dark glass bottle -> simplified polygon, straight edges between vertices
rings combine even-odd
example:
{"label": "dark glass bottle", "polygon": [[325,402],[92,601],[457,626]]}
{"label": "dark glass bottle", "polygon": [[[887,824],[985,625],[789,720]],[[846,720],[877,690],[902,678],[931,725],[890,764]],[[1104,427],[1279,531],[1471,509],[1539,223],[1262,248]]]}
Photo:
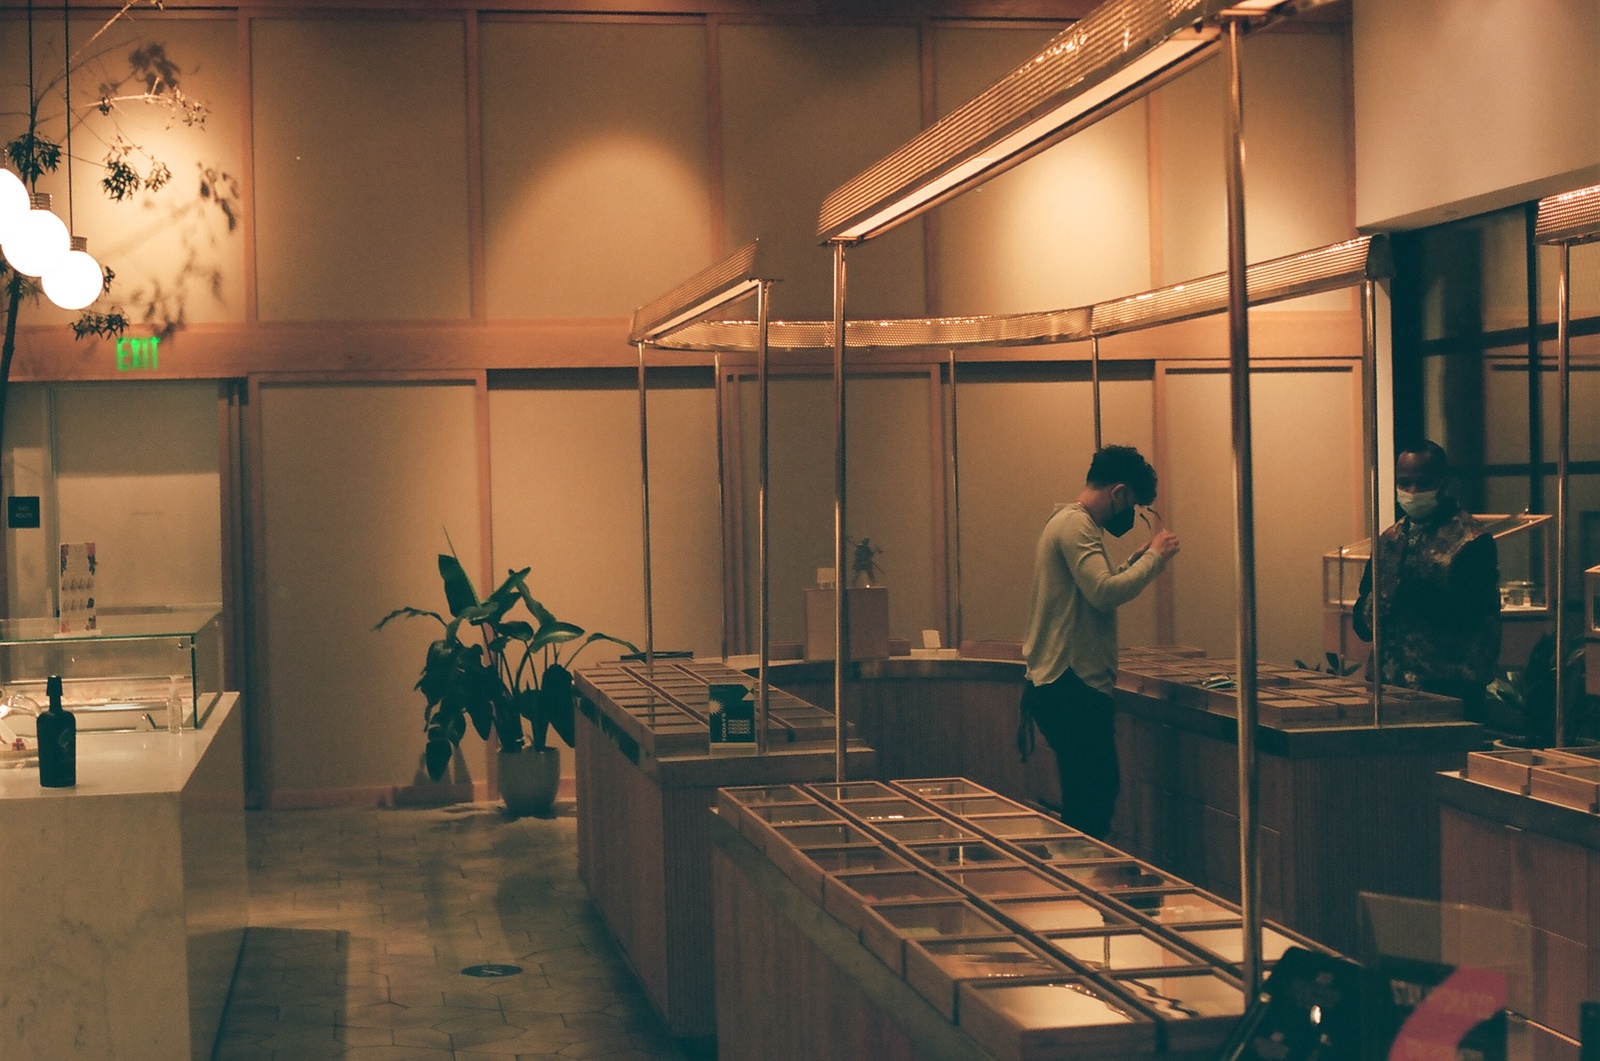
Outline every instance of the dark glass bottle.
{"label": "dark glass bottle", "polygon": [[48,710],[37,717],[37,733],[39,748],[40,783],[44,787],[73,787],[76,783],[76,718],[62,707],[63,680],[56,674],[47,679]]}

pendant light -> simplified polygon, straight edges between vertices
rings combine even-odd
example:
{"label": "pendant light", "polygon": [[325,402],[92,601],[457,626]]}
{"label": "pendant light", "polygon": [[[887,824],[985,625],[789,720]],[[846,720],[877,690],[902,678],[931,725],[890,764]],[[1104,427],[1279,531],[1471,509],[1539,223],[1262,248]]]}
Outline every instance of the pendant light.
{"label": "pendant light", "polygon": [[[67,228],[51,211],[51,197],[35,189],[30,201],[30,208],[15,217],[4,235],[0,251],[16,272],[29,277],[38,277],[59,263],[71,249]],[[30,134],[36,121],[37,101],[34,96],[33,57],[33,6],[30,0],[28,10],[29,97],[30,117]]]}
{"label": "pendant light", "polygon": [[[104,276],[101,266],[86,250],[87,238],[72,233],[69,240],[69,250],[55,265],[42,276],[42,286],[47,297],[60,308],[73,311],[84,309],[99,297],[104,287]],[[69,4],[63,3],[64,30],[66,129],[67,174],[69,221],[73,218],[73,181],[70,16]]]}
{"label": "pendant light", "polygon": [[31,208],[31,198],[26,186],[20,178],[8,168],[0,166],[0,245],[4,244],[7,233],[12,224]]}
{"label": "pendant light", "polygon": [[86,237],[72,236],[70,240],[71,248],[62,261],[42,276],[41,281],[45,294],[57,306],[66,310],[80,310],[94,302],[102,293],[104,286],[104,275],[99,262],[86,252]]}
{"label": "pendant light", "polygon": [[6,234],[3,250],[6,259],[17,272],[29,277],[39,277],[60,263],[71,249],[68,228],[51,210],[52,196],[47,193],[35,193],[31,198],[32,207],[15,220]]}

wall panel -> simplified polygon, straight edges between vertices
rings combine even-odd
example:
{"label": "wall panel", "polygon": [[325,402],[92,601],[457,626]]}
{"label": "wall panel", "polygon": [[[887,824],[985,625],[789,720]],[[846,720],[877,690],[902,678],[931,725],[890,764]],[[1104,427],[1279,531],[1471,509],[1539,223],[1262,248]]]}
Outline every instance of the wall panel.
{"label": "wall panel", "polygon": [[[1322,653],[1321,554],[1362,538],[1356,490],[1363,471],[1356,461],[1361,429],[1356,416],[1358,375],[1347,365],[1302,369],[1255,369],[1251,378],[1255,480],[1257,612],[1260,659],[1279,663],[1319,659]],[[1171,571],[1176,640],[1228,658],[1235,654],[1236,578],[1232,453],[1229,384],[1226,368],[1178,368],[1164,368],[1164,463],[1171,485],[1164,511],[1183,548]]]}
{"label": "wall panel", "polygon": [[1356,0],[1353,6],[1358,220],[1364,226],[1407,227],[1431,224],[1594,183],[1600,176],[1600,88],[1591,73],[1600,66],[1600,9],[1590,0],[1418,0],[1399,4],[1378,0]]}
{"label": "wall panel", "polygon": [[216,384],[197,383],[62,384],[53,388],[56,496],[60,542],[95,541],[97,558],[96,595],[100,607],[128,607],[221,602],[221,517]]}
{"label": "wall panel", "polygon": [[[964,638],[1021,640],[1025,636],[1035,548],[1042,528],[1057,506],[1077,498],[1094,449],[1091,384],[1083,378],[1081,365],[1065,369],[962,382],[958,387],[958,444],[959,448],[963,627]],[[1103,380],[1103,441],[1134,446],[1154,462],[1153,385],[1148,379]],[[1119,610],[1119,638],[1124,645],[1155,643],[1156,587]],[[1121,539],[1107,537],[1108,552],[1115,566],[1149,538],[1142,526]],[[1166,471],[1158,463],[1159,491],[1156,508],[1167,513]]]}
{"label": "wall panel", "polygon": [[[73,78],[75,168],[72,209],[76,234],[87,237],[89,252],[117,273],[110,302],[121,304],[135,320],[202,322],[243,320],[244,246],[242,231],[231,226],[223,205],[237,217],[242,169],[237,30],[232,20],[131,17],[116,24],[89,50],[82,49],[104,19],[73,19],[72,45],[81,58]],[[204,120],[192,124],[164,105],[125,101],[108,117],[92,106],[105,84],[125,83],[121,93],[130,95],[128,55],[137,48],[159,46],[178,69],[178,86],[187,97],[204,105]],[[26,93],[27,35],[23,21],[0,21],[0,144],[22,133]],[[111,201],[100,186],[104,161],[119,135],[140,148],[126,159],[142,177],[150,175],[157,160],[168,168],[172,178],[156,192],[142,190],[123,202]],[[60,14],[41,11],[35,23],[35,67],[39,86],[59,82],[63,67]],[[50,90],[42,110],[41,135],[66,143],[59,85]],[[41,299],[27,307],[24,323],[63,328],[78,316]],[[65,156],[58,172],[40,181],[39,189],[55,195],[54,211],[66,222],[69,215]]]}
{"label": "wall panel", "polygon": [[[910,27],[725,25],[719,29],[721,100],[727,242],[732,247],[764,233],[776,243],[783,282],[773,289],[773,313],[779,317],[831,317],[831,256],[815,238],[818,209],[827,193],[920,131],[921,78],[917,31]],[[853,317],[912,316],[925,312],[922,226],[906,225],[850,254],[849,311]]]}
{"label": "wall panel", "polygon": [[[1350,214],[1350,174],[1344,41],[1340,34],[1316,33],[1267,33],[1247,38],[1243,54],[1244,128],[1247,151],[1245,178],[1248,258],[1253,262],[1326,245],[1355,235]],[[1220,52],[1158,92],[1161,209],[1162,283],[1173,283],[1225,270],[1227,245],[1223,122],[1226,99],[1226,62]],[[1294,302],[1294,310],[1344,309],[1354,307],[1353,294],[1341,291]]]}
{"label": "wall panel", "polygon": [[600,23],[488,22],[481,28],[483,164],[487,304],[489,318],[625,316],[715,259],[709,141],[706,33],[703,26]]}
{"label": "wall panel", "polygon": [[[475,389],[470,383],[264,383],[259,390],[260,485],[261,621],[265,621],[269,802],[281,805],[338,801],[331,789],[366,790],[370,802],[395,787],[424,782],[421,696],[413,687],[430,643],[440,631],[429,619],[408,620],[375,633],[376,622],[397,607],[445,608],[435,557],[451,544],[481,592]],[[473,734],[464,740],[450,780],[485,782],[484,744]]]}
{"label": "wall panel", "polygon": [[425,21],[400,18],[291,20],[262,18],[251,22],[255,219],[259,312],[261,320],[437,320],[469,317],[468,219],[464,26],[460,21]]}

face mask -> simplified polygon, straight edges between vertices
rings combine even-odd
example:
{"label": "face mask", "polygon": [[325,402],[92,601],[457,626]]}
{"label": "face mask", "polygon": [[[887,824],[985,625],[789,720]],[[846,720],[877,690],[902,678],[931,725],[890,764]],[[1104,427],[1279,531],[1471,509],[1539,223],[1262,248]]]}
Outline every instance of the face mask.
{"label": "face mask", "polygon": [[1121,537],[1131,530],[1135,521],[1135,506],[1129,505],[1125,510],[1108,518],[1104,525],[1104,529],[1116,537]]}
{"label": "face mask", "polygon": [[1420,521],[1428,519],[1436,510],[1438,503],[1438,490],[1411,492],[1397,490],[1396,495],[1398,503],[1409,518]]}

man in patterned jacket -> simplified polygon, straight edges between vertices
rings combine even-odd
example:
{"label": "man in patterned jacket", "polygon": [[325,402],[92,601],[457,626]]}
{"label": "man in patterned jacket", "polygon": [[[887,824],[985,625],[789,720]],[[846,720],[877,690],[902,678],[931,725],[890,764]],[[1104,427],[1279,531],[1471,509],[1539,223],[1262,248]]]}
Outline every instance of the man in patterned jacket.
{"label": "man in patterned jacket", "polygon": [[[1376,596],[1382,656],[1378,670],[1383,682],[1461,698],[1469,718],[1481,718],[1485,688],[1494,676],[1500,650],[1500,604],[1496,546],[1491,533],[1444,489],[1449,464],[1444,449],[1432,441],[1423,441],[1400,452],[1396,465],[1396,497],[1404,516],[1381,534],[1378,549],[1380,580]],[[1354,631],[1364,640],[1372,640],[1372,563],[1367,562],[1353,616]]]}

